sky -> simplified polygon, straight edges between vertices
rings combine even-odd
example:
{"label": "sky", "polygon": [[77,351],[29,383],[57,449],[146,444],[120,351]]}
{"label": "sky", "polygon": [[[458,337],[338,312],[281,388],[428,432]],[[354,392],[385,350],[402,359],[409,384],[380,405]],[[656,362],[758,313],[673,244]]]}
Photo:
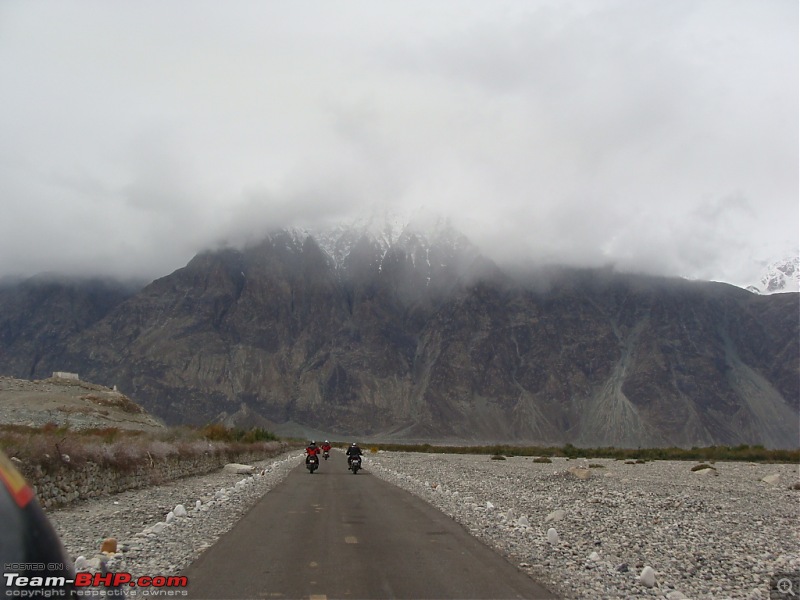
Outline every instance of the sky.
{"label": "sky", "polygon": [[445,216],[497,262],[528,260],[748,284],[756,281],[765,263],[799,251],[798,1],[794,0],[491,0],[216,1],[190,0],[121,2],[4,0],[0,5],[0,276],[46,272],[156,278],[182,267],[200,250],[252,240],[280,226],[319,228],[388,210],[401,215],[424,210]]}

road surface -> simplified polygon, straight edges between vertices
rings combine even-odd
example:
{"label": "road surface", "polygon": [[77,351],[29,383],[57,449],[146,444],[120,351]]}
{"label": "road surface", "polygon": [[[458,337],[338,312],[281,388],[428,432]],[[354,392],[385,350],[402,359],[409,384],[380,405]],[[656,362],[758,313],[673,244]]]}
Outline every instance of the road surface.
{"label": "road surface", "polygon": [[556,597],[464,530],[461,526],[420,499],[371,475],[368,466],[355,476],[347,470],[345,455],[337,451],[312,475],[302,465],[292,471],[285,480],[266,494],[239,522],[181,574],[188,577],[190,598],[238,599],[243,598],[303,598],[313,600],[336,599],[469,599],[552,598]]}

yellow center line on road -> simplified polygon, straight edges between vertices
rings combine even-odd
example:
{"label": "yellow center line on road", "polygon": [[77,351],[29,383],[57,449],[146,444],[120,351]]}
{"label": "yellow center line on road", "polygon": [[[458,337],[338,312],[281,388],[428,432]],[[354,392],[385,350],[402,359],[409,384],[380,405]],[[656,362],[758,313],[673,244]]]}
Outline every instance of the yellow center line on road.
{"label": "yellow center line on road", "polygon": [[345,539],[345,543],[350,544],[357,544],[358,542],[357,538],[354,536],[346,536]]}

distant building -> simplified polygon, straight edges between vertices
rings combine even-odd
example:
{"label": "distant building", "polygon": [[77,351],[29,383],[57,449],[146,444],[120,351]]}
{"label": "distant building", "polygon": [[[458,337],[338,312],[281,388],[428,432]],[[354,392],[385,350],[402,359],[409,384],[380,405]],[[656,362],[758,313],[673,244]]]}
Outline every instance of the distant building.
{"label": "distant building", "polygon": [[77,373],[61,372],[53,372],[52,378],[56,378],[74,380],[79,380],[79,376]]}

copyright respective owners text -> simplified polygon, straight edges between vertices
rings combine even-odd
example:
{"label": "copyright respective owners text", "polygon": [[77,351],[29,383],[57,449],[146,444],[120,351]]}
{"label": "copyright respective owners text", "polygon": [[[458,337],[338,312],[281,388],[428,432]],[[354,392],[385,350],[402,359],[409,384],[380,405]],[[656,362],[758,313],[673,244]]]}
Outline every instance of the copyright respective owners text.
{"label": "copyright respective owners text", "polygon": [[138,597],[142,598],[177,597],[187,596],[188,579],[183,576],[164,576],[160,575],[133,577],[131,573],[123,572],[90,573],[81,571],[73,576],[63,569],[54,572],[39,569],[40,565],[26,565],[13,565],[17,567],[22,566],[22,572],[3,573],[1,583],[2,595],[9,598],[35,598],[84,597]]}
{"label": "copyright respective owners text", "polygon": [[776,599],[785,600],[793,599],[800,600],[800,571],[787,572],[777,573],[771,577],[770,582],[769,596],[770,600]]}

